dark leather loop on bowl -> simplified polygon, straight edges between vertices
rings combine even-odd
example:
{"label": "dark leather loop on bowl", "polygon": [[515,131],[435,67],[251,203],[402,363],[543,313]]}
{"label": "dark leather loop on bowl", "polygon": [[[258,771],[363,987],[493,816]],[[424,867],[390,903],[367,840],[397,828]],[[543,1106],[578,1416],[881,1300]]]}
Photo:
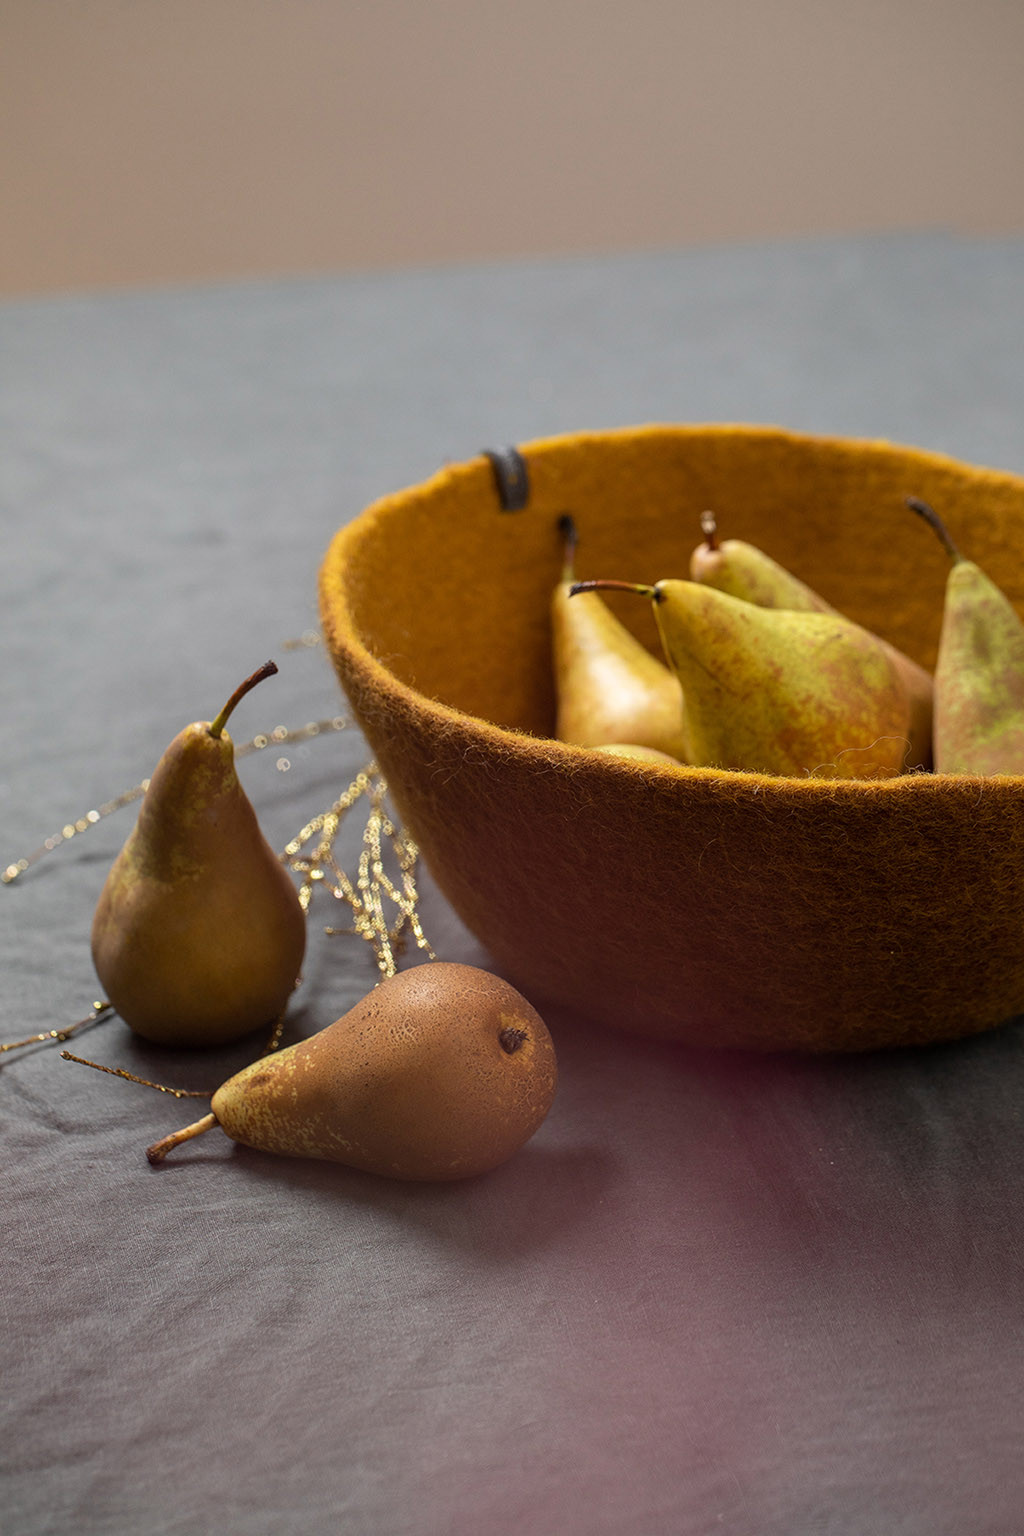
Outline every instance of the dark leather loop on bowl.
{"label": "dark leather loop on bowl", "polygon": [[526,460],[516,447],[510,446],[499,450],[483,450],[490,463],[494,473],[496,487],[502,511],[522,511],[528,504],[530,491],[528,466]]}

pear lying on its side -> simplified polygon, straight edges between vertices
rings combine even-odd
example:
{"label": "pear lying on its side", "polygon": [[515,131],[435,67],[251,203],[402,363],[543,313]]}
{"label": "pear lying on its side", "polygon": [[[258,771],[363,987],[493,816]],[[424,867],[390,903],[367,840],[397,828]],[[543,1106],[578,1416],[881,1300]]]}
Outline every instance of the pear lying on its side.
{"label": "pear lying on its side", "polygon": [[503,1163],[533,1135],[550,1109],[557,1085],[556,1057],[550,1035],[536,1011],[510,984],[476,967],[435,961],[414,967],[382,982],[344,1016],[319,1033],[254,1062],[223,1084],[212,1097],[212,1114],[153,1145],[146,1155],[157,1164],[172,1147],[218,1124],[238,1143],[282,1155],[326,1159],[384,1176],[417,1181],[448,1181],[483,1173]]}
{"label": "pear lying on its side", "polygon": [[292,879],[265,840],[234,768],[234,747],[223,725],[237,702],[254,684],[278,669],[269,662],[238,688],[214,721],[189,724],[168,746],[150,780],[136,825],[109,872],[94,913],[91,942],[94,965],[107,997],[131,1029],[149,1041],[178,1046],[215,1046],[276,1021],[297,983],[306,941],[305,917]]}

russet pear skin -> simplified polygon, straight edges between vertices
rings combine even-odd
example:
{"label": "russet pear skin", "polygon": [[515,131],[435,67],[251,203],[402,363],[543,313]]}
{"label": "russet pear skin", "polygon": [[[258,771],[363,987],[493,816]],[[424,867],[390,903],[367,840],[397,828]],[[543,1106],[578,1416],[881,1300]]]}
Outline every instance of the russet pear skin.
{"label": "russet pear skin", "polygon": [[909,693],[885,646],[876,636],[837,614],[764,608],[693,581],[665,580],[642,590],[652,597],[666,655],[681,679],[686,706],[684,717],[688,762],[724,768],[784,775],[849,778],[892,776],[905,771],[911,718]]}
{"label": "russet pear skin", "polygon": [[[835,614],[836,610],[824,598],[756,545],[740,539],[718,540],[713,515],[705,513],[702,521],[707,537],[691,553],[689,570],[691,579],[762,607]],[[879,637],[908,690],[911,708],[907,766],[928,769],[932,764],[934,689],[933,675],[897,648]]]}
{"label": "russet pear skin", "polygon": [[383,981],[345,1015],[323,1031],[249,1065],[216,1091],[211,1111],[227,1134],[241,1144],[282,1155],[326,1159],[386,1177],[422,1181],[449,1181],[484,1173],[504,1162],[530,1138],[548,1113],[558,1084],[555,1050],[546,1026],[530,1004],[504,980],[477,968],[447,961],[420,964]]}
{"label": "russet pear skin", "polygon": [[136,825],[111,868],[98,901],[92,925],[92,952],[96,971],[108,999],[132,1030],[149,1041],[178,1046],[215,1046],[276,1021],[298,980],[305,948],[306,922],[293,881],[265,840],[235,771],[233,745],[226,731],[214,736],[207,721],[186,726],[168,747],[150,780]]}
{"label": "russet pear skin", "polygon": [[649,652],[615,616],[597,592],[569,597],[574,580],[572,553],[575,535],[567,549],[563,574],[550,601],[556,700],[555,736],[562,741],[590,747],[623,741],[649,747],[679,759],[682,749],[680,683],[663,661]]}

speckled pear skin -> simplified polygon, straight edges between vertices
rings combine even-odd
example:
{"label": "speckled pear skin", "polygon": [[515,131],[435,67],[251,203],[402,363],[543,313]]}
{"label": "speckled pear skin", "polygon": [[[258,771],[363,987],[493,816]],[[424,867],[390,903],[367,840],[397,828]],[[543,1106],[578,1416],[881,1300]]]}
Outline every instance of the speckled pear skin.
{"label": "speckled pear skin", "polygon": [[[551,527],[566,506],[584,510],[588,570],[650,581],[685,567],[700,509],[714,506],[722,528],[764,549],[839,610],[931,669],[935,664],[949,559],[906,511],[908,494],[930,501],[1019,612],[1024,611],[1024,479],[893,444],[815,437],[768,427],[666,425],[577,434],[519,445],[529,471],[530,501],[521,513],[502,511],[489,460],[478,456],[375,503],[335,535],[320,570],[321,621],[336,671],[436,881],[499,966],[543,1011],[548,998],[592,1022],[691,1045],[759,1050],[853,1051],[948,1040],[995,1026],[1024,1009],[1024,778],[914,773],[878,780],[825,780],[631,763],[555,741],[549,598],[561,566]],[[618,617],[652,649],[658,648],[651,603],[612,593]]]}
{"label": "speckled pear skin", "polygon": [[[726,539],[713,546],[706,540],[693,550],[690,561],[690,578],[746,601],[769,608],[791,609],[795,611],[833,613],[838,612],[816,592],[758,547],[740,539]],[[931,673],[897,648],[882,641],[907,691],[910,703],[909,748],[906,759],[907,767],[931,768],[932,764],[932,745],[934,685]]]}
{"label": "speckled pear skin", "polygon": [[549,1111],[557,1086],[556,1056],[550,1035],[538,1014],[507,982],[478,968],[447,962],[420,964],[385,980],[339,1020],[321,1032],[251,1064],[216,1091],[211,1108],[226,1133],[240,1143],[277,1154],[327,1159],[387,1177],[421,1181],[449,1181],[481,1174],[506,1161],[533,1135]]}
{"label": "speckled pear skin", "polygon": [[227,732],[212,736],[207,722],[195,722],[176,735],[154,771],[135,826],[107,876],[92,921],[92,955],[105,996],[135,1033],[159,1044],[198,1047],[222,1044],[273,1022],[283,1010],[300,974],[306,938],[305,920],[292,879],[264,839],[254,811],[235,773],[233,744]]}
{"label": "speckled pear skin", "polygon": [[684,699],[684,743],[687,762],[780,775],[855,778],[890,776],[902,772],[909,752],[910,697],[881,640],[837,614],[766,608],[691,580],[670,580],[656,582],[651,593],[666,655],[682,684]]}
{"label": "speckled pear skin", "polygon": [[973,561],[958,558],[949,572],[936,672],[935,767],[943,773],[998,775],[1024,773],[1024,623],[998,587]]}

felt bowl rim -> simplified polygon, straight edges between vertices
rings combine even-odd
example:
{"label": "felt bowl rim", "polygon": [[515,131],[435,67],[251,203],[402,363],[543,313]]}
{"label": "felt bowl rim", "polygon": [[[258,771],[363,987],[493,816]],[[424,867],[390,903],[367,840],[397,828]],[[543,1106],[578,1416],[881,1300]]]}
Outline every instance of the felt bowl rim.
{"label": "felt bowl rim", "polygon": [[[427,478],[376,499],[334,534],[328,545],[320,571],[320,606],[327,647],[332,656],[344,653],[346,667],[361,673],[374,692],[402,704],[404,714],[426,716],[530,761],[569,764],[585,760],[592,770],[611,780],[617,775],[638,773],[675,784],[682,794],[688,786],[721,782],[739,786],[772,785],[773,795],[815,795],[834,802],[837,796],[874,799],[969,792],[984,783],[987,798],[995,795],[1015,802],[1024,788],[1024,774],[987,776],[917,772],[877,779],[812,778],[689,765],[672,766],[614,755],[511,729],[459,710],[406,684],[375,656],[356,627],[347,600],[344,571],[354,549],[379,530],[381,514],[413,511],[426,504],[455,478],[478,473],[484,453],[465,460],[450,462]],[[917,460],[967,480],[997,481],[1017,487],[1024,502],[1024,478],[1007,471],[997,471],[938,452],[887,440],[809,433],[761,424],[705,423],[668,423],[559,434],[530,440],[518,445],[522,455],[549,453],[590,441],[635,443],[645,436],[713,436],[746,440],[779,441],[842,455],[867,455]]]}

